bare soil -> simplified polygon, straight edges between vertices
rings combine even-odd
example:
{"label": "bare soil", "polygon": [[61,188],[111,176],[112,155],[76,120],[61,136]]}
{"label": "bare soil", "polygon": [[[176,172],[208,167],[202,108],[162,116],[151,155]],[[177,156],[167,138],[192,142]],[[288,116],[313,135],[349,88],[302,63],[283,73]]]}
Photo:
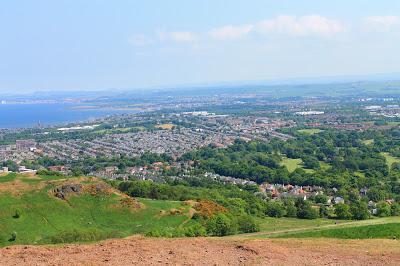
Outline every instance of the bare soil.
{"label": "bare soil", "polygon": [[400,240],[345,240],[323,239],[277,239],[253,240],[237,238],[192,238],[170,239],[146,238],[139,236],[134,236],[123,239],[113,239],[91,244],[71,244],[59,246],[13,246],[0,249],[0,265],[298,265],[400,265]]}

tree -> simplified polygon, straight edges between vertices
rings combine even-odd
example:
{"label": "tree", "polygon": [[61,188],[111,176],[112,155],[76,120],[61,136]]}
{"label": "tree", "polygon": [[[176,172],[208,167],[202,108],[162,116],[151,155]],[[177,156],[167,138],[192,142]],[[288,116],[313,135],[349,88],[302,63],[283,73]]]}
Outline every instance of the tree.
{"label": "tree", "polygon": [[345,219],[343,220],[351,219],[352,217],[352,215],[350,211],[350,207],[346,204],[342,203],[335,205],[335,214],[338,219]]}
{"label": "tree", "polygon": [[316,195],[314,199],[315,203],[324,204],[326,204],[328,199],[328,197],[327,196],[323,194],[318,194],[320,195]]}
{"label": "tree", "polygon": [[306,201],[302,199],[300,199],[296,202],[297,212],[297,217],[301,219],[314,219],[318,218],[319,215],[316,209],[312,208],[312,207],[309,201]]}
{"label": "tree", "polygon": [[384,190],[377,187],[374,187],[369,190],[368,189],[367,195],[369,199],[376,202],[384,200],[386,196],[386,194]]}
{"label": "tree", "polygon": [[359,220],[363,220],[368,219],[370,215],[368,209],[368,207],[366,203],[361,201],[355,201],[357,202],[353,202],[350,207],[350,211],[352,215],[352,219]]}
{"label": "tree", "polygon": [[293,201],[292,200],[288,200],[284,202],[284,203],[286,210],[286,217],[297,217],[297,209]]}
{"label": "tree", "polygon": [[281,202],[277,201],[271,201],[267,203],[266,214],[271,217],[275,217],[279,218],[285,215],[285,210]]}
{"label": "tree", "polygon": [[329,215],[328,208],[324,205],[320,205],[319,212],[320,217],[325,218],[323,217],[328,217]]}
{"label": "tree", "polygon": [[238,227],[240,232],[247,233],[257,232],[260,230],[259,226],[254,219],[254,218],[249,215],[242,215],[237,218]]}
{"label": "tree", "polygon": [[303,164],[305,168],[312,169],[318,169],[320,168],[319,161],[315,158],[310,156],[306,156],[301,160],[303,160]]}
{"label": "tree", "polygon": [[219,214],[215,215],[207,222],[206,227],[208,234],[215,236],[224,236],[236,233],[236,225],[229,217],[224,214]]}
{"label": "tree", "polygon": [[394,203],[393,203],[391,207],[391,215],[394,216],[400,216],[400,203],[398,202]]}
{"label": "tree", "polygon": [[386,217],[391,215],[391,208],[389,204],[385,202],[379,202],[377,205],[377,215],[380,217]]}

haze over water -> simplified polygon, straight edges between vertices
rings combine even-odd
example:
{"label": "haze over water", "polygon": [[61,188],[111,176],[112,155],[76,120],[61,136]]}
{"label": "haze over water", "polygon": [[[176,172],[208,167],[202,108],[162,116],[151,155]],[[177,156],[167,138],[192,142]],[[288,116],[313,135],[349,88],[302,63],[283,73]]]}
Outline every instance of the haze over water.
{"label": "haze over water", "polygon": [[87,121],[91,119],[100,118],[109,115],[128,113],[132,113],[134,111],[124,110],[94,109],[73,109],[74,105],[68,104],[0,104],[0,128],[12,128],[33,127],[37,126],[39,122],[43,126],[63,124],[73,122]]}

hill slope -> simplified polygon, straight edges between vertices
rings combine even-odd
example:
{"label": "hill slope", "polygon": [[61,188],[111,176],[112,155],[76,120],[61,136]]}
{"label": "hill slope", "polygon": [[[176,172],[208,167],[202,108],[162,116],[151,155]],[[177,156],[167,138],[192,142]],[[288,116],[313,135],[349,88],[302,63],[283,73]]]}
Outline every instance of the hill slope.
{"label": "hill slope", "polygon": [[137,200],[124,195],[113,189],[100,180],[91,178],[71,178],[42,176],[28,177],[11,175],[7,176],[0,176],[0,246],[15,244],[32,244],[61,243],[99,240],[111,237],[123,237],[137,233],[144,233],[162,227],[176,227],[184,223],[188,219],[187,215],[188,207],[180,202],[148,200],[143,199]]}

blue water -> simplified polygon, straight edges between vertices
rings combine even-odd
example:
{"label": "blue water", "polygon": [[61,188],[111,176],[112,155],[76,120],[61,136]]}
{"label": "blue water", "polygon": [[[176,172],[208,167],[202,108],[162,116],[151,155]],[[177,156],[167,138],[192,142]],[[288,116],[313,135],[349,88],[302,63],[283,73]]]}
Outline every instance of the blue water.
{"label": "blue water", "polygon": [[71,122],[79,122],[86,121],[111,115],[129,113],[134,113],[133,111],[117,110],[104,110],[100,109],[86,110],[71,109],[75,105],[67,104],[0,104],[0,128],[13,128],[32,127],[36,127],[39,123],[44,126],[63,124]]}

